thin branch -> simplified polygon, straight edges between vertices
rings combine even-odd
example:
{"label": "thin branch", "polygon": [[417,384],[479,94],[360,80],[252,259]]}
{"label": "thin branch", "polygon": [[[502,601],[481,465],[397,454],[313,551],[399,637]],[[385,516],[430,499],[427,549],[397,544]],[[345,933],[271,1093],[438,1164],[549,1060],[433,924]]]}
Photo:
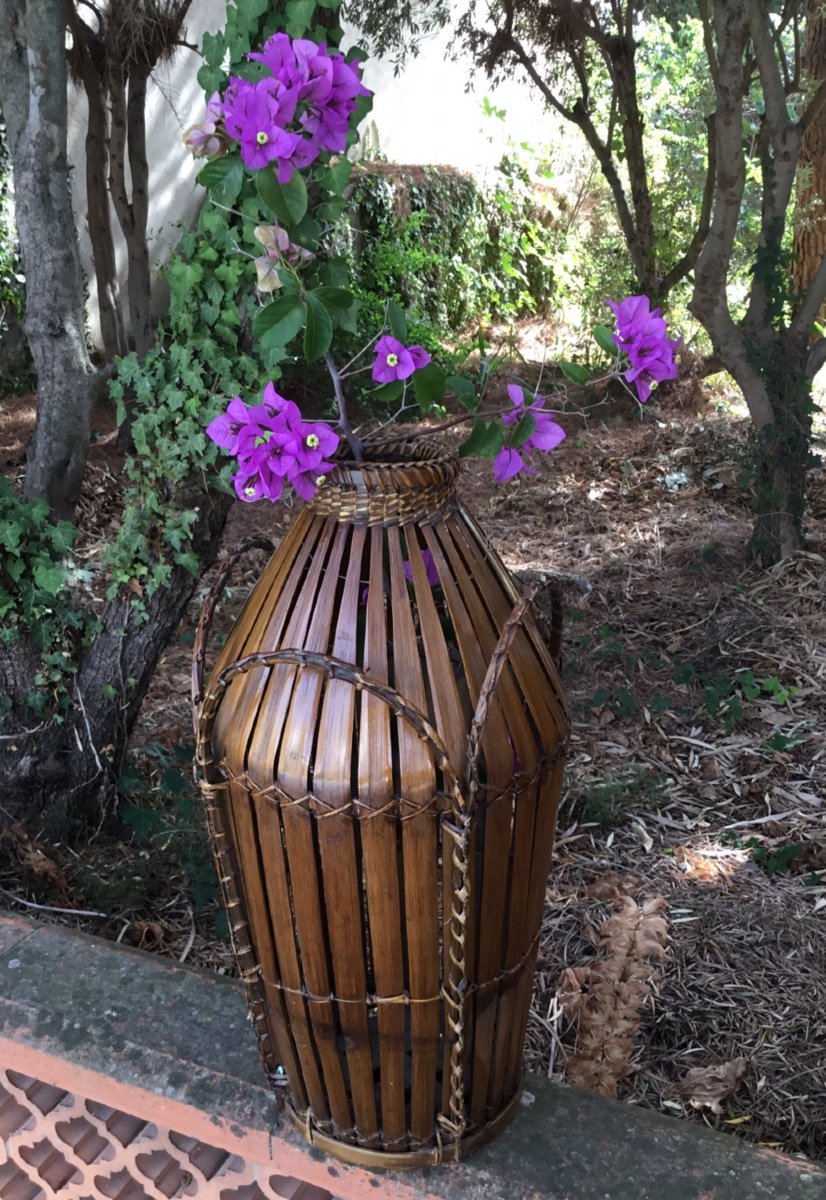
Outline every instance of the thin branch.
{"label": "thin branch", "polygon": [[345,399],[342,386],[341,377],[331,355],[327,352],[324,356],[324,361],[331,378],[337,403],[339,416],[338,423],[348,442],[354,458],[357,462],[362,460],[363,444],[354,432],[347,412]]}

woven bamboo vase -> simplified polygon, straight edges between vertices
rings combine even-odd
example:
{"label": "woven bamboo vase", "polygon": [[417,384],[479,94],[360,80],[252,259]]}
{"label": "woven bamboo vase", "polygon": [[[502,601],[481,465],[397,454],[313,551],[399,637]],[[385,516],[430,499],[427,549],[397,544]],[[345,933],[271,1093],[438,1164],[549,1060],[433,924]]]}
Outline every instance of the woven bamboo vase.
{"label": "woven bamboo vase", "polygon": [[372,1167],[414,1167],[460,1157],[492,1136],[513,1115],[520,1091],[522,1053],[568,728],[566,706],[547,636],[501,562],[455,497],[458,462],[430,442],[376,445],[361,464],[342,463],[298,516],[261,576],[204,686],[204,656],[211,618],[231,563],[205,602],[195,648],[193,687],[198,767],[236,952],[266,1069],[285,1099],[286,1111],[311,1143],[344,1160]]}

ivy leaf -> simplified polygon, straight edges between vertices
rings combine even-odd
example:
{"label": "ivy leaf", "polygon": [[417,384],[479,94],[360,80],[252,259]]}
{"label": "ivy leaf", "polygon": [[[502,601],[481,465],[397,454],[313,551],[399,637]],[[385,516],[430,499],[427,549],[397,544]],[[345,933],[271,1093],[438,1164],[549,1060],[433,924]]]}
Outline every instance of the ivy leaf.
{"label": "ivy leaf", "polygon": [[200,67],[197,76],[197,82],[204,92],[210,95],[216,91],[220,91],[223,87],[226,81],[226,76],[223,70],[219,67],[211,67],[205,64]]}
{"label": "ivy leaf", "polygon": [[399,304],[394,300],[389,300],[387,304],[387,319],[393,336],[398,340],[406,344],[407,334],[407,324],[404,312]]}
{"label": "ivy leaf", "polygon": [[301,38],[310,28],[314,11],[316,6],[316,0],[288,0],[286,7],[287,22],[286,29],[289,35],[294,38]]}
{"label": "ivy leaf", "polygon": [[306,185],[301,174],[297,170],[288,184],[280,184],[273,169],[264,169],[257,172],[256,185],[260,198],[285,226],[295,226],[301,221],[307,211],[308,201]]}
{"label": "ivy leaf", "polygon": [[198,174],[197,181],[209,190],[214,199],[225,205],[232,205],[237,198],[243,185],[244,173],[242,160],[236,155],[211,160],[207,162]]}
{"label": "ivy leaf", "polygon": [[222,33],[215,34],[206,32],[203,36],[202,41],[202,52],[204,60],[208,67],[215,68],[219,68],[223,60],[225,49],[225,43]]}
{"label": "ivy leaf", "polygon": [[559,360],[559,367],[565,377],[570,381],[579,386],[584,386],[590,381],[591,375],[588,369],[579,364],[573,363],[566,360]]}
{"label": "ivy leaf", "polygon": [[605,353],[615,359],[619,353],[619,348],[613,340],[613,336],[611,331],[607,326],[601,325],[596,325],[593,331],[594,338],[600,348]]}
{"label": "ivy leaf", "polygon": [[476,456],[487,458],[494,458],[504,446],[504,434],[501,426],[495,422],[489,422],[477,417],[469,436],[459,448],[459,457]]}
{"label": "ivy leaf", "polygon": [[239,21],[246,24],[249,29],[252,29],[258,21],[267,11],[270,6],[270,0],[236,0]]}
{"label": "ivy leaf", "polygon": [[287,345],[303,327],[305,319],[305,310],[303,302],[297,293],[279,297],[271,302],[258,313],[253,321],[253,331],[256,337],[261,339],[266,348]]}
{"label": "ivy leaf", "polygon": [[533,434],[536,430],[536,419],[533,413],[526,412],[519,421],[513,430],[508,441],[509,446],[513,448],[517,448],[525,443]]}
{"label": "ivy leaf", "polygon": [[332,322],[326,308],[313,293],[308,293],[307,298],[307,305],[306,324],[304,338],[304,356],[307,362],[312,362],[323,356],[329,348],[332,340]]}
{"label": "ivy leaf", "polygon": [[474,412],[478,407],[479,401],[474,384],[468,379],[461,376],[452,375],[446,379],[446,388],[454,391],[463,407],[470,412]]}
{"label": "ivy leaf", "polygon": [[66,573],[60,564],[50,565],[40,564],[35,567],[34,574],[34,582],[37,587],[51,596],[57,596],[63,588]]}
{"label": "ivy leaf", "polygon": [[437,404],[441,401],[445,393],[446,379],[444,372],[437,364],[431,362],[421,369],[414,372],[412,380],[416,401],[422,413],[427,413]]}

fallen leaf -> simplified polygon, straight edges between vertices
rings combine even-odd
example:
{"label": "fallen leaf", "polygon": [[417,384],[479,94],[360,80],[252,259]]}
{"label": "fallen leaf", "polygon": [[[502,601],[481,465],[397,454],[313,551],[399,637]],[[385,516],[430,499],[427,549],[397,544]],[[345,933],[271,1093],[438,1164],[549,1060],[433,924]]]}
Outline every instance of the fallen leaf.
{"label": "fallen leaf", "polygon": [[715,1066],[691,1068],[686,1074],[680,1089],[681,1093],[687,1097],[693,1107],[698,1109],[707,1108],[714,1113],[722,1113],[722,1102],[734,1092],[746,1071],[748,1063],[744,1057],[737,1058]]}

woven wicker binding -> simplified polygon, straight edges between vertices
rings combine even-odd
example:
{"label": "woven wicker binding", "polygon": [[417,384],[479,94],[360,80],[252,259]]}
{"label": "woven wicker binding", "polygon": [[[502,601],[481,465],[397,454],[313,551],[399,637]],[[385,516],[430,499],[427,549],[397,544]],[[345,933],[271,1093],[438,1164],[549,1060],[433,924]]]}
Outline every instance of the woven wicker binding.
{"label": "woven wicker binding", "polygon": [[[324,481],[311,505],[313,513],[356,524],[388,525],[435,520],[456,503],[455,484],[459,470],[458,462],[433,441],[422,439],[413,444],[386,439],[365,444],[365,461],[358,463],[343,461]],[[407,468],[402,472],[398,469],[401,463]]]}
{"label": "woven wicker binding", "polygon": [[520,597],[506,570],[454,496],[458,464],[426,439],[407,445],[388,440],[369,447],[365,464],[341,463],[314,501],[300,512],[251,594],[204,688],[204,663],[209,625],[232,564],[227,562],[203,608],[192,669],[198,768],[236,952],[267,1071],[282,1097],[289,1082],[288,1113],[310,1142],[339,1157],[368,1166],[420,1166],[462,1156],[492,1136],[514,1113],[520,1090],[522,1049],[568,729],[567,711],[554,664],[562,619],[555,604],[551,653],[534,618],[532,596]]}

